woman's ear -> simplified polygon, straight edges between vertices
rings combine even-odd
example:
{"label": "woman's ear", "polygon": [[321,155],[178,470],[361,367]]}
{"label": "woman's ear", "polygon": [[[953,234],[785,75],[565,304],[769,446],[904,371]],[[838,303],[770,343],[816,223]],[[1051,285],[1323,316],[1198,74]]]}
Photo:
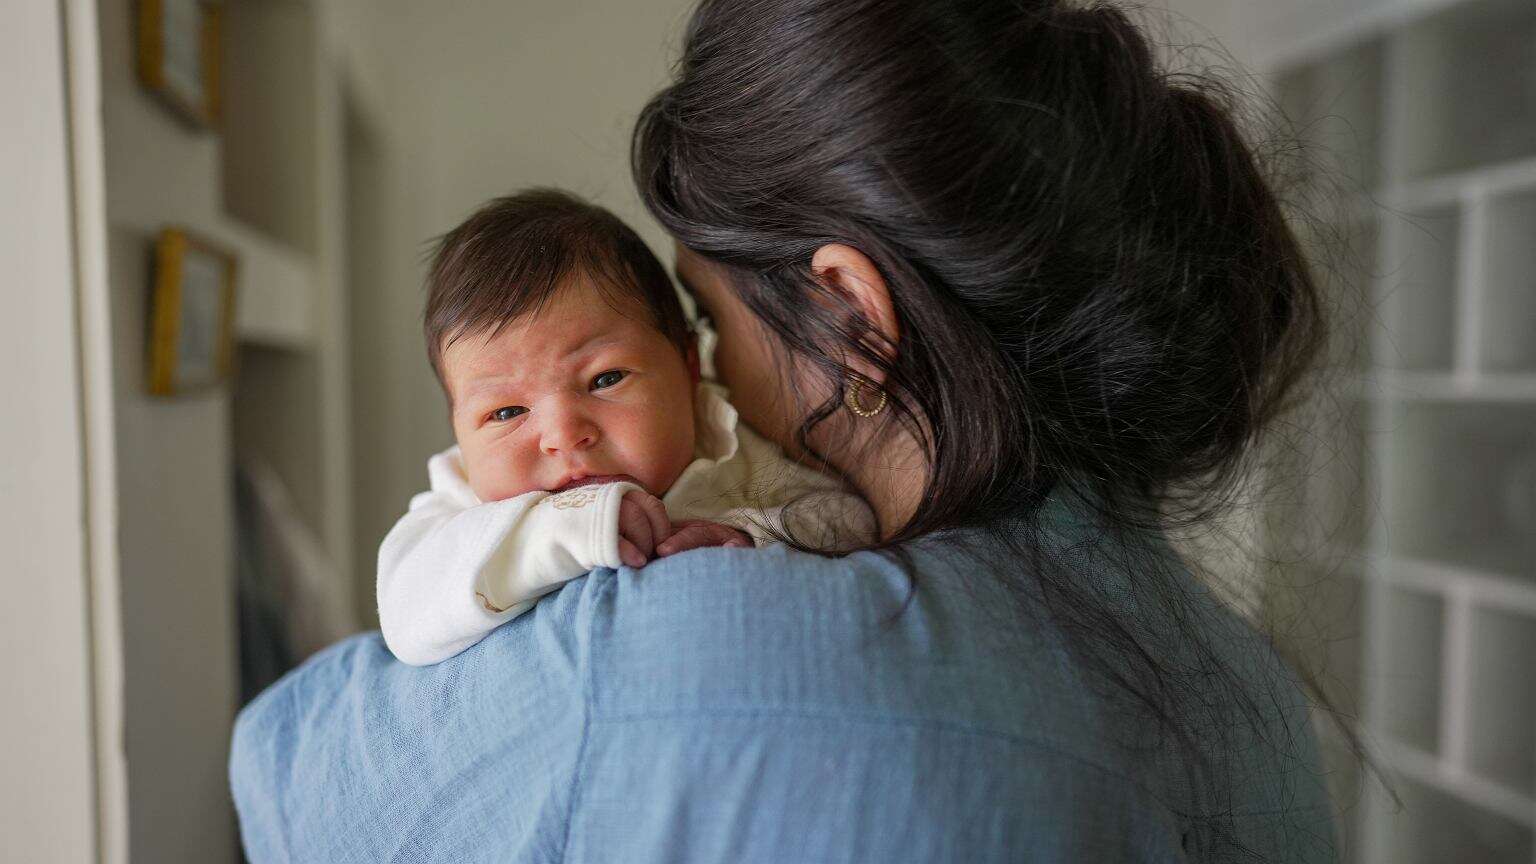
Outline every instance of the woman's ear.
{"label": "woman's ear", "polygon": [[[900,327],[888,288],[878,269],[870,259],[856,248],[843,244],[834,243],[821,246],[814,254],[811,263],[812,274],[824,285],[847,298],[877,333],[884,337],[885,348],[893,349],[900,337]],[[853,361],[852,365],[877,384],[883,383],[884,377],[878,370],[861,368],[866,364]]]}

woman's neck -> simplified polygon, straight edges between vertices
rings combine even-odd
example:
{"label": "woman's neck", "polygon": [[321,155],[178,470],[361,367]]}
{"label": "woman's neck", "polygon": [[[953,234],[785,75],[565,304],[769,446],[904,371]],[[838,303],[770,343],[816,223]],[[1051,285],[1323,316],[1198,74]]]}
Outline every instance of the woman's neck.
{"label": "woman's neck", "polygon": [[927,479],[927,462],[925,454],[916,439],[904,429],[892,428],[883,440],[875,443],[861,442],[845,451],[858,457],[847,460],[849,464],[836,466],[845,473],[854,486],[870,505],[876,515],[881,541],[890,538],[908,523],[920,504]]}

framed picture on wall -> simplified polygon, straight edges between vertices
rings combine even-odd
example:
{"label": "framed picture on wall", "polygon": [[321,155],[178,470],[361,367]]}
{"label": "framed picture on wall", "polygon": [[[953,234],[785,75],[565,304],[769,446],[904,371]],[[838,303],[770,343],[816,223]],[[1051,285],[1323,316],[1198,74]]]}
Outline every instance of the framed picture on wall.
{"label": "framed picture on wall", "polygon": [[219,38],[220,6],[204,0],[137,0],[137,46],[139,79],[146,88],[160,97],[185,118],[195,124],[211,128],[217,124],[220,104],[220,43]]}
{"label": "framed picture on wall", "polygon": [[149,369],[149,391],[157,395],[176,395],[218,385],[230,375],[233,352],[236,287],[236,259],[230,254],[180,228],[167,228],[157,237],[154,252]]}

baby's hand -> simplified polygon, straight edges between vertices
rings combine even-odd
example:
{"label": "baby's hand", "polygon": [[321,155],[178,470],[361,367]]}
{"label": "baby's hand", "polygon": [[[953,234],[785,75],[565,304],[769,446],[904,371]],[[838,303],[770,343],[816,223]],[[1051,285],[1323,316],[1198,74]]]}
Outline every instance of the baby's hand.
{"label": "baby's hand", "polygon": [[644,491],[633,490],[626,493],[621,501],[619,515],[619,554],[624,564],[633,568],[643,567],[657,550],[657,544],[672,533],[672,527],[664,506],[658,498]]}
{"label": "baby's hand", "polygon": [[752,548],[754,544],[749,535],[739,530],[723,524],[701,520],[685,520],[674,524],[674,532],[656,547],[657,557],[663,557],[692,549],[715,546],[739,548]]}

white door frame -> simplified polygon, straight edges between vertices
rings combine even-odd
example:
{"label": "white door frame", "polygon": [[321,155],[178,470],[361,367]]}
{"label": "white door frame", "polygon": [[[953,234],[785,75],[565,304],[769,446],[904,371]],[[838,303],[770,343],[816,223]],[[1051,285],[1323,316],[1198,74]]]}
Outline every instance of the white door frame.
{"label": "white door frame", "polygon": [[87,0],[15,5],[0,32],[0,108],[8,129],[0,139],[0,259],[9,263],[0,338],[0,571],[7,599],[0,607],[0,648],[7,655],[2,677],[7,707],[0,715],[0,733],[10,744],[0,750],[0,835],[14,860],[76,862],[126,861],[126,775],[122,744],[121,659],[116,579],[115,454],[112,415],[96,7]]}

